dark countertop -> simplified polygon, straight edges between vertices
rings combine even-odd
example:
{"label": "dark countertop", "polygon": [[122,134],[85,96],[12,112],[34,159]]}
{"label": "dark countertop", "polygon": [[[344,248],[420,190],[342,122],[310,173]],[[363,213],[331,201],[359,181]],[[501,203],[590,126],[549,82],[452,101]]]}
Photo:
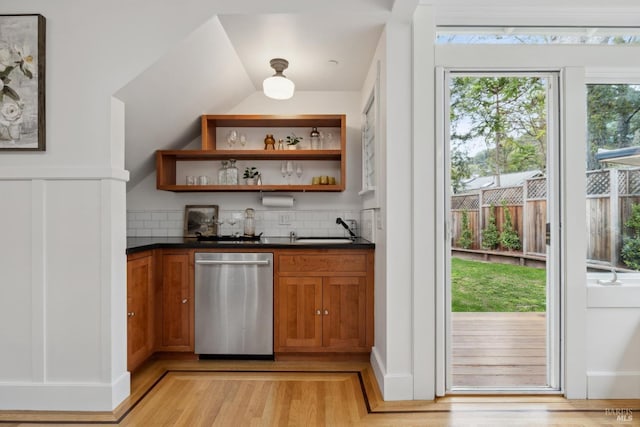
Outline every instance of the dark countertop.
{"label": "dark countertop", "polygon": [[184,249],[231,248],[267,248],[290,249],[294,248],[299,249],[305,248],[310,249],[371,249],[375,248],[375,244],[364,239],[358,238],[352,243],[343,244],[339,243],[314,243],[310,244],[294,243],[287,237],[263,237],[258,241],[199,241],[195,238],[175,237],[128,237],[126,253],[129,254],[157,248],[180,248]]}

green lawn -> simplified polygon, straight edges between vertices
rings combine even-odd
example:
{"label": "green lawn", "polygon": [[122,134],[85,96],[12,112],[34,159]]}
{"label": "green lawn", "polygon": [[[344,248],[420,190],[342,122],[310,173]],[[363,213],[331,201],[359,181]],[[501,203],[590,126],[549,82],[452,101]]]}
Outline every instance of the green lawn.
{"label": "green lawn", "polygon": [[490,263],[452,258],[451,262],[452,282],[452,312],[518,312],[545,311],[546,287],[545,270],[536,268],[504,264]]}

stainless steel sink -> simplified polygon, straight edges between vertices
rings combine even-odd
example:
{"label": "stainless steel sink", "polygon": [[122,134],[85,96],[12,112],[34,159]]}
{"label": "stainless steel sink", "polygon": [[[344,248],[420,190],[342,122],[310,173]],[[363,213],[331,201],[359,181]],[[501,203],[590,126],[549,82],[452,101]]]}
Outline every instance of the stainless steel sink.
{"label": "stainless steel sink", "polygon": [[293,243],[300,244],[349,244],[354,242],[351,239],[345,238],[319,237],[317,238],[311,237],[304,237],[302,238],[297,238]]}

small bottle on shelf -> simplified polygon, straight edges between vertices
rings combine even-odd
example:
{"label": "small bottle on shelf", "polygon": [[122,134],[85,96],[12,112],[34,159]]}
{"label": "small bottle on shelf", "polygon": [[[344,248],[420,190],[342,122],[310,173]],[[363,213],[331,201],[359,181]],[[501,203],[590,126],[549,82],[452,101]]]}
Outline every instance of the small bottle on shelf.
{"label": "small bottle on shelf", "polygon": [[236,160],[234,159],[229,159],[230,165],[227,170],[227,184],[230,185],[238,185],[238,170],[236,164]]}
{"label": "small bottle on shelf", "polygon": [[317,150],[321,149],[320,142],[320,134],[316,127],[313,127],[311,132],[310,135],[310,141],[311,147],[309,147],[313,150]]}
{"label": "small bottle on shelf", "polygon": [[220,163],[222,163],[222,167],[218,170],[218,185],[226,185],[227,183],[227,175],[228,161],[224,160]]}

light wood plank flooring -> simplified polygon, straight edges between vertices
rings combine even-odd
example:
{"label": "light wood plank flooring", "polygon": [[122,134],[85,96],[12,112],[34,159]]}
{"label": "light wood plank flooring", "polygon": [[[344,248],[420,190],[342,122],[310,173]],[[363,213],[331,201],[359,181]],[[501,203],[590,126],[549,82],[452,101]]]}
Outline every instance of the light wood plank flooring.
{"label": "light wood plank flooring", "polygon": [[[383,402],[369,363],[341,362],[324,363],[318,362],[191,361],[156,360],[143,366],[132,376],[132,395],[112,413],[24,412],[0,412],[0,424],[14,426],[52,425],[187,426],[455,426],[611,426],[639,425],[640,400],[569,401],[559,396],[452,396],[429,401]],[[632,420],[618,421],[615,412],[631,414]]]}
{"label": "light wood plank flooring", "polygon": [[543,387],[547,386],[546,369],[546,326],[545,313],[493,313],[453,312],[452,317],[452,379],[454,387],[506,388],[511,387]]}

